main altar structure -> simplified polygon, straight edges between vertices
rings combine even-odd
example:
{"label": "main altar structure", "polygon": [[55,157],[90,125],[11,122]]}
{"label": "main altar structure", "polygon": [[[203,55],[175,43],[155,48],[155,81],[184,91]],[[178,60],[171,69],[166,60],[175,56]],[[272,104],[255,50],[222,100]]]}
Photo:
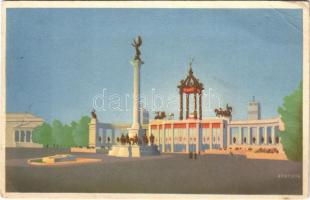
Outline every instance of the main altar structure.
{"label": "main altar structure", "polygon": [[190,62],[190,67],[188,75],[185,79],[180,81],[180,85],[178,86],[179,90],[180,98],[179,119],[183,121],[183,95],[185,92],[186,98],[186,119],[190,118],[189,117],[189,98],[192,93],[194,96],[194,119],[197,119],[197,95],[199,95],[199,118],[201,121],[202,117],[202,91],[204,90],[203,85],[193,74],[192,67],[192,59]]}
{"label": "main altar structure", "polygon": [[[260,114],[261,113],[256,113],[259,117],[246,120],[233,121],[231,116],[232,108],[226,104],[226,110],[219,108],[215,109],[216,117],[202,118],[202,92],[204,89],[203,85],[194,75],[191,61],[189,65],[189,70],[185,79],[181,80],[179,85],[177,86],[180,96],[179,119],[177,120],[157,119],[150,121],[148,132],[149,135],[153,135],[155,139],[155,143],[161,152],[168,152],[173,153],[182,152],[186,153],[190,152],[194,152],[198,153],[210,150],[215,150],[240,149],[240,148],[251,149],[266,148],[281,149],[280,138],[277,132],[278,129],[283,129],[280,118],[278,117],[267,119],[260,119]],[[189,95],[194,95],[194,111],[190,114],[189,99]],[[186,102],[185,119],[183,115],[183,103],[184,93]],[[197,95],[199,98],[199,116],[197,112]],[[257,104],[254,102],[249,103],[252,105]]]}

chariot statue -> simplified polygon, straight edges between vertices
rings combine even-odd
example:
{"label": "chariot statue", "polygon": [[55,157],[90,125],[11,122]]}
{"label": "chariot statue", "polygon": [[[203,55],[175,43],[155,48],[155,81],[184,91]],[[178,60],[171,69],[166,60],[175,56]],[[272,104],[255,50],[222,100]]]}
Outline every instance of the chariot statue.
{"label": "chariot statue", "polygon": [[232,107],[227,104],[226,105],[226,109],[224,110],[221,108],[217,108],[213,111],[215,112],[217,117],[231,117],[232,115]]}

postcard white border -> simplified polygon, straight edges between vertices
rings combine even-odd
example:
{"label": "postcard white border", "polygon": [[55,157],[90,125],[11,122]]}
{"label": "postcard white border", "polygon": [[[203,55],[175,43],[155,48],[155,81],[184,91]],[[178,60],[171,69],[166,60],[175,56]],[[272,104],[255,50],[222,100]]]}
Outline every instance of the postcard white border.
{"label": "postcard white border", "polygon": [[[74,198],[84,199],[93,198],[120,199],[155,199],[159,198],[170,199],[223,199],[285,199],[283,198],[298,199],[308,197],[309,175],[308,167],[309,161],[309,74],[309,2],[281,1],[236,1],[232,2],[226,1],[108,1],[104,2],[92,1],[55,1],[51,2],[45,1],[17,1],[15,2],[2,2],[2,40],[1,82],[0,121],[0,178],[0,191],[3,196],[9,198],[29,198],[33,199],[38,198],[59,198],[63,199]],[[6,87],[6,78],[5,63],[6,53],[5,49],[6,45],[6,8],[182,8],[186,9],[191,8],[228,8],[232,9],[236,8],[247,9],[255,8],[276,9],[303,9],[303,195],[214,195],[210,194],[200,195],[168,194],[120,194],[116,193],[112,194],[104,193],[54,193],[5,193],[5,139]]]}

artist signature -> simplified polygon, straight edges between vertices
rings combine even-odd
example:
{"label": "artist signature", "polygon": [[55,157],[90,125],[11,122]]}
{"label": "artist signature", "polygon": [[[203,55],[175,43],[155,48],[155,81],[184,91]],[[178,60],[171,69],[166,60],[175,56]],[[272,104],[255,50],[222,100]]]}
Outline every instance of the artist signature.
{"label": "artist signature", "polygon": [[299,174],[278,174],[278,176],[276,177],[281,178],[285,178],[283,179],[289,178],[293,178],[300,179],[301,177],[301,175]]}

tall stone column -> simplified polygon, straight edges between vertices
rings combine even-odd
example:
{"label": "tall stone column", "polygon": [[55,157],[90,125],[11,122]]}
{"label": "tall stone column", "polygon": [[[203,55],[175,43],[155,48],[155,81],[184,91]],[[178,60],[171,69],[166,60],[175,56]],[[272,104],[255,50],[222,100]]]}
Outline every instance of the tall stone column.
{"label": "tall stone column", "polygon": [[134,73],[133,96],[133,119],[132,126],[129,130],[129,136],[130,138],[134,138],[136,134],[139,137],[141,137],[142,129],[141,130],[140,111],[140,68],[143,63],[144,62],[138,59],[134,59],[136,60],[132,60],[131,63],[133,65],[134,69]]}

